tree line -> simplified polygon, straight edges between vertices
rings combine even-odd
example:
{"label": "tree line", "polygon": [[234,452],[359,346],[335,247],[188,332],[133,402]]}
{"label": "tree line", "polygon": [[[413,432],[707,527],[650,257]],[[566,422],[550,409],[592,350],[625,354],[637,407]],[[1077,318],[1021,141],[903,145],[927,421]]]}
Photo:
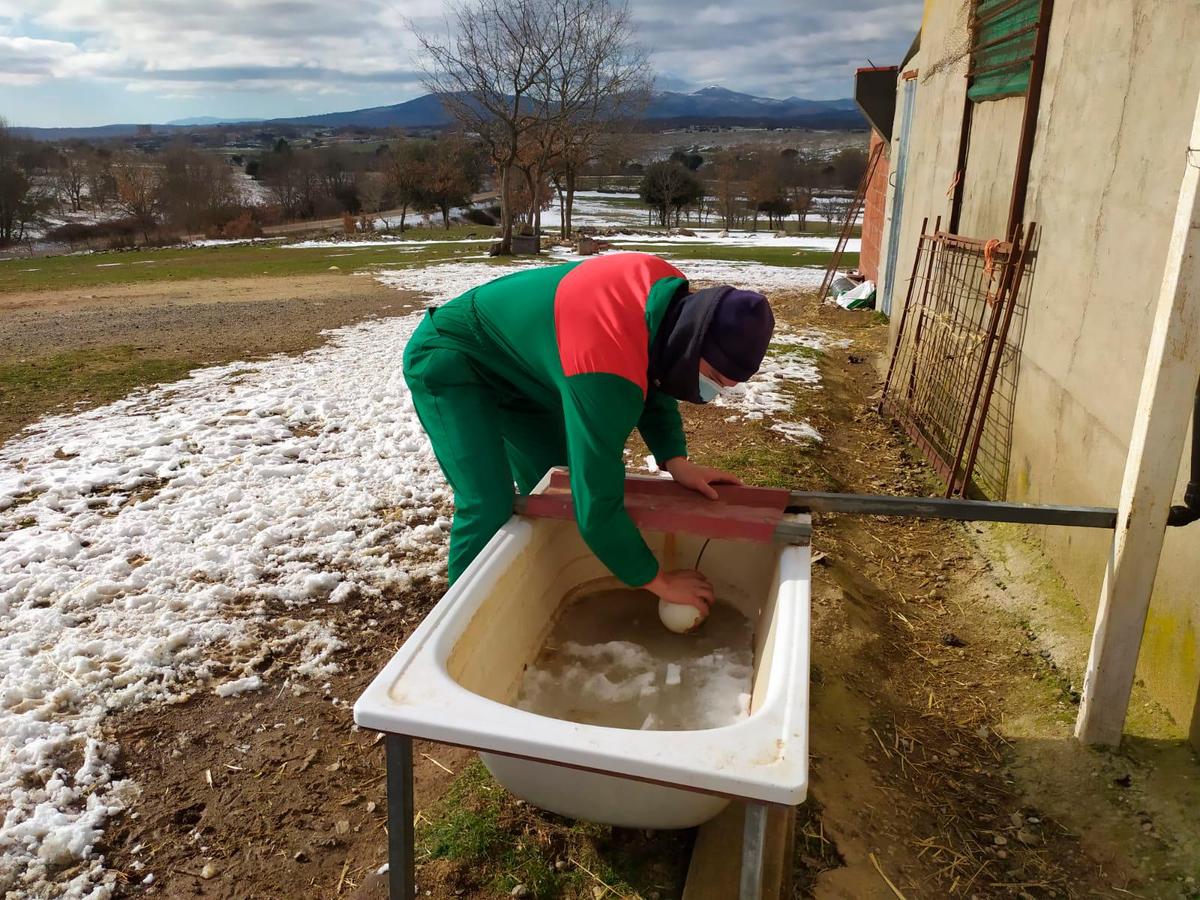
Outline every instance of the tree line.
{"label": "tree line", "polygon": [[860,149],[846,148],[827,158],[790,149],[775,152],[759,147],[748,146],[719,150],[708,159],[694,151],[676,150],[669,159],[647,165],[639,187],[640,198],[653,210],[660,225],[678,224],[685,213],[702,223],[715,214],[728,228],[749,227],[757,230],[760,216],[765,216],[769,228],[781,227],[788,217],[795,214],[799,228],[804,229],[809,215],[816,214],[830,224],[845,213],[850,201],[845,192],[856,190],[867,168],[867,154]]}

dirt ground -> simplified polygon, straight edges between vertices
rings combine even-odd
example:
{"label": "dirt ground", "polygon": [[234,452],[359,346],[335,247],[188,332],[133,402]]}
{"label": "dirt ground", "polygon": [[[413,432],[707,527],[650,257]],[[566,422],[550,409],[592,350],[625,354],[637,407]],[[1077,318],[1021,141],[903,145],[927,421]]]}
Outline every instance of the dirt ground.
{"label": "dirt ground", "polygon": [[[1078,631],[1086,635],[1088,618],[1054,587],[1022,533],[946,523],[826,516],[815,522],[812,651],[811,798],[800,814],[795,857],[796,896],[825,898],[1200,897],[1200,766],[1169,721],[1150,712],[1119,753],[1085,750],[1070,740],[1080,668]],[[122,749],[121,766],[143,789],[132,811],[109,827],[102,851],[124,879],[117,896],[267,898],[386,897],[378,868],[386,859],[382,743],[352,726],[351,703],[436,600],[437,585],[425,585],[367,606],[279,610],[280,617],[318,617],[349,641],[327,686],[291,681],[288,658],[254,660],[268,687],[257,693],[227,699],[201,693],[172,706],[130,712],[113,720],[107,729]],[[780,319],[854,340],[849,350],[828,350],[820,360],[823,387],[799,392],[797,413],[820,429],[824,443],[801,449],[752,422],[731,429],[718,409],[687,411],[694,456],[737,468],[748,480],[821,490],[927,495],[934,489],[928,470],[871,407],[879,385],[872,358],[883,350],[884,329],[870,318],[778,296]],[[688,838],[609,830],[589,836],[598,859],[633,855],[656,863],[642,897],[679,897]],[[472,770],[468,753],[421,744],[416,760],[419,835],[434,827],[448,791]],[[522,847],[573,870],[577,845],[561,821],[502,797],[502,824]],[[423,862],[417,877],[424,897],[504,897],[486,865],[442,859]],[[619,895],[593,879],[559,896],[590,898]]]}
{"label": "dirt ground", "polygon": [[[75,290],[0,293],[0,442],[52,410],[111,402],[139,385],[181,376],[192,367],[305,350],[322,342],[320,331],[346,325],[372,316],[397,314],[407,309],[408,297],[365,276],[324,275],[311,277],[218,279],[119,285]],[[114,366],[122,366],[124,377],[112,377]]]}

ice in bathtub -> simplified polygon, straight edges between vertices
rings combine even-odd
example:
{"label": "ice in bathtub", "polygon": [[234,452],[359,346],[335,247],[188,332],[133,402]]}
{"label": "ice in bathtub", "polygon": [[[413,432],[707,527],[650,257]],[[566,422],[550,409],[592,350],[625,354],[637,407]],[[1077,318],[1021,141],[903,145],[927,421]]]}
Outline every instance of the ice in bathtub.
{"label": "ice in bathtub", "polygon": [[618,728],[673,731],[712,728],[730,724],[748,716],[753,673],[753,626],[735,607],[718,601],[704,625],[695,634],[670,633],[658,619],[656,597],[642,590],[615,589],[584,595],[567,602],[535,661],[525,671],[514,706],[524,710],[559,719]]}

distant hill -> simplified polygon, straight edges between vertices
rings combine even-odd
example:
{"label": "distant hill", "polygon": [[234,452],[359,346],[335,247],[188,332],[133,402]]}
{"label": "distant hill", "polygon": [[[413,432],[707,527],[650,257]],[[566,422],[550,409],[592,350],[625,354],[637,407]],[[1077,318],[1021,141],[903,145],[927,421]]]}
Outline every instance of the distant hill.
{"label": "distant hill", "polygon": [[[843,130],[866,127],[866,121],[852,99],[814,100],[797,97],[778,99],[740,93],[717,86],[711,86],[691,93],[665,91],[655,93],[644,115],[644,120],[667,127],[702,125],[783,126]],[[305,128],[403,128],[438,127],[450,124],[451,120],[439,95],[427,94],[399,104],[308,116],[262,120],[237,120],[203,117],[176,120],[163,125],[151,126],[156,133],[192,130],[196,128],[238,124],[287,125]],[[14,128],[13,131],[41,140],[65,140],[75,138],[99,139],[135,135],[139,125],[118,124],[86,128]]]}
{"label": "distant hill", "polygon": [[[648,121],[671,120],[671,124],[797,124],[812,127],[848,128],[863,127],[866,123],[852,99],[821,101],[793,97],[783,100],[755,96],[713,86],[692,93],[656,92],[643,117]],[[400,104],[271,121],[276,123],[313,127],[355,127],[396,128],[435,127],[450,124],[451,119],[438,95],[428,94]]]}
{"label": "distant hill", "polygon": [[222,117],[201,116],[174,120],[165,123],[169,126],[210,126],[232,124],[239,124],[249,122],[257,122],[262,120],[256,119],[246,119]]}

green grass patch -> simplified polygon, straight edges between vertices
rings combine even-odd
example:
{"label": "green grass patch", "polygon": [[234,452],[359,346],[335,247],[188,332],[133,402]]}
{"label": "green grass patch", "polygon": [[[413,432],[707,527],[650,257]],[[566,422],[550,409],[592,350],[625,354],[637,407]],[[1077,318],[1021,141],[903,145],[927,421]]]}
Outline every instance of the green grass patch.
{"label": "green grass patch", "polygon": [[33,418],[31,411],[41,414],[56,407],[68,407],[80,403],[98,405],[121,399],[136,387],[178,380],[200,363],[193,360],[173,358],[143,358],[130,345],[101,349],[76,350],[38,359],[0,364],[0,441],[5,440]]}
{"label": "green grass patch", "polygon": [[756,439],[753,443],[714,456],[704,461],[718,468],[735,473],[749,485],[779,487],[794,483],[799,473],[798,464],[799,451],[796,446],[779,444]]}
{"label": "green grass patch", "polygon": [[[578,863],[623,895],[674,895],[679,890],[687,860],[687,836],[665,831],[648,838],[641,832],[567,820],[517,803],[477,761],[463,771],[446,794],[422,814],[428,822],[417,829],[418,860],[444,860],[455,865],[458,885],[508,894],[517,884],[524,884],[538,900],[591,895],[595,880]],[[555,863],[566,863],[560,870]]]}
{"label": "green grass patch", "polygon": [[132,346],[120,346],[102,350],[77,350],[31,361],[0,365],[0,391],[7,399],[19,394],[31,397],[41,394],[52,395],[69,391],[117,400],[139,384],[173,381],[186,373],[198,363],[184,359],[139,358]]}
{"label": "green grass patch", "polygon": [[[378,267],[409,266],[480,253],[491,239],[489,235],[476,243],[437,244],[410,248],[398,240],[394,246],[340,247],[335,244],[314,248],[290,248],[277,244],[250,244],[215,247],[152,249],[0,261],[0,292],[62,289],[117,284],[210,278],[227,278],[265,276],[294,276],[341,272],[346,274]],[[429,233],[430,239],[442,239],[439,234]]]}

